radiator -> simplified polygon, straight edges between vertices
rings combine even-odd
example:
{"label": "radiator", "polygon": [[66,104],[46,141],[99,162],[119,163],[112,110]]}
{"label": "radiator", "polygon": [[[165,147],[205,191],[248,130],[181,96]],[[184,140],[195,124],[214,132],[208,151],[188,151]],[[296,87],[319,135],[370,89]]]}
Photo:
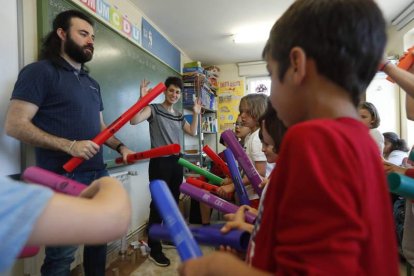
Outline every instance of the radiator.
{"label": "radiator", "polygon": [[[137,229],[133,229],[132,230],[130,226],[127,233],[125,236],[118,240],[108,243],[107,254],[107,260],[106,265],[108,266],[117,259],[121,252],[125,252],[128,246],[132,241],[136,241],[139,237],[141,232],[145,229],[145,225]],[[125,171],[127,172],[119,172],[110,175],[118,180],[122,183],[124,188],[129,192],[131,187],[131,175],[136,173]]]}
{"label": "radiator", "polygon": [[[107,256],[107,261],[106,263],[107,267],[114,261],[116,260],[122,250],[126,248],[131,242],[136,241],[143,235],[146,225],[143,225],[136,229],[132,229],[130,227],[126,235],[122,238],[118,240],[108,243]],[[44,250],[43,246],[36,256],[30,258],[26,258],[23,263],[24,267],[24,275],[36,276],[40,276],[40,269],[44,259],[45,255]],[[131,185],[131,175],[135,175],[135,172],[130,172],[126,171],[112,174],[109,176],[116,178],[122,183],[124,188],[129,192]],[[75,254],[75,261],[71,265],[71,270],[78,266],[82,264],[83,256],[83,246],[79,246],[79,247]]]}

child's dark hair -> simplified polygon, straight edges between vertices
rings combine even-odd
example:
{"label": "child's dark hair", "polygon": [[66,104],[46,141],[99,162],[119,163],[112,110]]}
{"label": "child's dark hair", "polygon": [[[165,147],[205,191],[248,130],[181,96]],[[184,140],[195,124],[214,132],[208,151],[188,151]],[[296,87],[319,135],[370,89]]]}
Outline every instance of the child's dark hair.
{"label": "child's dark hair", "polygon": [[40,60],[44,59],[48,59],[54,61],[55,61],[60,57],[61,45],[61,39],[57,34],[57,30],[61,28],[66,32],[68,32],[70,28],[71,24],[71,18],[78,18],[86,21],[92,26],[94,26],[94,21],[88,16],[84,13],[80,11],[76,10],[68,10],[60,13],[56,16],[53,22],[52,30],[43,40],[42,46],[39,57]]}
{"label": "child's dark hair", "polygon": [[279,67],[279,80],[283,81],[285,74],[290,66],[290,52],[292,48],[299,47],[303,49],[307,57],[315,61],[318,72],[349,92],[353,103],[357,107],[361,95],[369,84],[376,73],[383,54],[386,41],[385,22],[381,12],[376,3],[371,0],[296,0],[271,29],[270,36],[263,51],[263,58],[270,58],[276,61]]}
{"label": "child's dark hair", "polygon": [[363,109],[367,110],[370,114],[372,118],[371,129],[376,128],[380,125],[380,117],[378,112],[376,108],[372,103],[368,102],[363,102],[359,104],[359,109]]}
{"label": "child's dark hair", "polygon": [[383,132],[384,139],[388,140],[391,144],[392,145],[390,151],[399,150],[404,152],[408,152],[409,150],[409,149],[405,140],[399,138],[398,134],[397,134],[393,132],[385,132],[384,134]]}
{"label": "child's dark hair", "polygon": [[183,87],[183,82],[181,78],[177,77],[168,77],[165,81],[165,85],[167,88],[171,85],[173,85],[181,89],[182,91]]}
{"label": "child's dark hair", "polygon": [[273,141],[274,145],[273,151],[276,153],[279,153],[283,137],[286,133],[287,129],[281,120],[278,117],[276,111],[271,104],[269,100],[267,106],[265,113],[259,118],[260,131],[259,129],[259,138],[263,141],[262,126],[262,122],[264,122],[264,127],[271,137]]}

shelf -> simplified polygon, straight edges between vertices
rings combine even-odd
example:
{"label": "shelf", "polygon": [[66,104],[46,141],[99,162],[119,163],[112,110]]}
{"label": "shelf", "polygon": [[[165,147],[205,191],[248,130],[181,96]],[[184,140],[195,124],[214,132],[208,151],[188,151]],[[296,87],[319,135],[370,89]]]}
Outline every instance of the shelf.
{"label": "shelf", "polygon": [[[207,108],[203,106],[202,107],[202,111],[206,112],[203,114],[208,113],[217,113],[217,111],[212,109]],[[192,111],[193,110],[193,106],[191,105],[192,106],[185,105],[187,106],[183,106],[184,109]]]}
{"label": "shelf", "polygon": [[195,157],[200,155],[200,153],[183,153],[183,156],[191,157]]}
{"label": "shelf", "polygon": [[203,110],[207,113],[215,113],[218,111],[204,107],[202,107],[202,111]]}

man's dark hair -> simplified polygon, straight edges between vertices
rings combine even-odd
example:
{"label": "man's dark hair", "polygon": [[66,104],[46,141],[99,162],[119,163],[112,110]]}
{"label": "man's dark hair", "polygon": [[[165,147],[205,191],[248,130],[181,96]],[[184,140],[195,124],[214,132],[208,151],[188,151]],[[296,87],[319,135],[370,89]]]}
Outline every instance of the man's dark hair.
{"label": "man's dark hair", "polygon": [[71,18],[79,18],[88,22],[92,26],[94,26],[92,19],[82,12],[77,10],[68,10],[58,14],[55,18],[53,22],[53,29],[43,40],[41,51],[39,56],[39,60],[48,59],[53,61],[57,60],[60,56],[61,46],[61,38],[57,35],[57,31],[60,27],[66,32],[68,32],[70,28],[71,24]]}
{"label": "man's dark hair", "polygon": [[267,106],[265,113],[259,118],[260,131],[259,129],[259,138],[263,141],[262,127],[263,127],[262,123],[264,120],[264,126],[267,132],[271,137],[273,141],[274,145],[273,151],[276,153],[279,153],[282,140],[287,130],[286,126],[283,123],[278,117],[276,111],[271,104],[269,100]]}
{"label": "man's dark hair", "polygon": [[177,77],[168,77],[165,82],[165,86],[168,88],[171,85],[173,85],[181,89],[182,91],[183,89],[183,82],[181,78]]}
{"label": "man's dark hair", "polygon": [[299,47],[303,49],[307,56],[315,61],[318,72],[349,92],[353,103],[357,106],[360,99],[360,94],[364,92],[377,71],[386,43],[385,22],[381,12],[376,3],[372,0],[296,0],[273,26],[268,40],[263,52],[263,58],[269,57],[277,62],[279,67],[279,78],[282,82],[286,72],[290,65],[290,52],[293,47]]}

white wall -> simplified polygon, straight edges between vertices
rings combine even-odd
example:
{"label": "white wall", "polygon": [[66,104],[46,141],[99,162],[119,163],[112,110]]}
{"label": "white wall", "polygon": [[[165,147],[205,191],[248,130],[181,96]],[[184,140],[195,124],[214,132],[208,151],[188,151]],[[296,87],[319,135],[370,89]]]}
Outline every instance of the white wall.
{"label": "white wall", "polygon": [[2,39],[2,43],[0,43],[0,122],[1,126],[0,131],[0,175],[6,175],[15,174],[20,172],[20,143],[17,141],[7,136],[4,132],[4,124],[6,112],[12,89],[18,73],[18,64],[19,60],[18,53],[18,36],[17,13],[17,6],[16,1],[4,1],[0,10],[0,17],[3,21],[0,25],[0,32]]}
{"label": "white wall", "polygon": [[[387,31],[388,37],[388,41],[385,53],[386,56],[399,56],[409,47],[413,46],[414,42],[414,21],[409,24],[399,31],[397,31],[395,26],[390,26]],[[402,138],[406,139],[409,146],[414,145],[414,122],[409,121],[406,119],[405,102],[405,92],[396,85],[395,85],[398,92],[399,99],[400,103],[400,111],[398,115],[400,119],[400,134]]]}

